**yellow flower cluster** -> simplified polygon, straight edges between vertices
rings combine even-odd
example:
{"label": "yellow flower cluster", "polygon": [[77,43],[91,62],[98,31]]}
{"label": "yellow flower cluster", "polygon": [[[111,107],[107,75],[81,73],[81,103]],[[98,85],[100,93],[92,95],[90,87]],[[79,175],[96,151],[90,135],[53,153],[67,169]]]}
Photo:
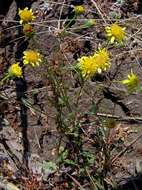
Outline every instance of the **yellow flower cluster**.
{"label": "yellow flower cluster", "polygon": [[35,19],[35,17],[33,13],[32,9],[28,9],[28,7],[26,7],[26,8],[22,10],[20,8],[18,14],[20,18],[20,24],[24,25],[23,26],[23,33],[28,37],[32,37],[34,33],[34,29],[32,25],[29,23]]}
{"label": "yellow flower cluster", "polygon": [[[90,56],[82,56],[82,57],[78,59],[77,67],[78,67],[81,73],[81,74],[85,79],[90,78],[96,74],[96,73],[100,73],[109,69],[111,65],[108,51],[104,48],[102,48],[95,52],[94,55]],[[114,23],[105,28],[106,34],[111,44],[116,43],[120,43],[122,44],[126,36],[125,29],[126,28],[123,28],[116,23]],[[134,86],[137,84],[136,79],[132,73],[128,77],[131,81],[131,85],[129,80],[124,80],[123,83],[127,84],[127,86]],[[90,22],[88,25],[88,27],[93,26],[91,25],[95,24],[94,20],[90,20]],[[133,79],[133,82],[132,81]],[[135,82],[135,85],[134,84]],[[133,83],[133,85],[132,84]]]}
{"label": "yellow flower cluster", "polygon": [[114,24],[110,24],[112,25],[106,27],[105,30],[106,30],[106,34],[111,44],[113,44],[115,42],[122,43],[124,40],[126,34],[125,33],[125,28],[123,28],[117,24],[115,22]]}
{"label": "yellow flower cluster", "polygon": [[[41,61],[41,54],[36,51],[31,50],[27,50],[23,52],[24,54],[23,59],[23,63],[24,65],[31,64],[33,67],[37,65],[38,66]],[[22,78],[23,76],[22,67],[18,64],[20,63],[14,63],[16,64],[12,64],[8,70],[8,77],[14,78],[18,77],[16,78]]]}
{"label": "yellow flower cluster", "polygon": [[[111,65],[108,51],[104,48],[99,48],[93,55],[89,56],[82,56],[82,57],[78,59],[78,63],[77,66],[79,69],[83,78],[87,79],[92,77],[96,74],[105,71],[110,68]],[[31,26],[31,22],[35,19],[35,17],[32,10],[27,7],[22,10],[20,8],[18,14],[20,18],[20,22],[23,26],[23,33],[26,35],[31,36],[32,33],[33,35],[34,30],[32,24]],[[116,23],[114,23],[105,28],[106,34],[111,44],[115,42],[119,43],[123,42],[126,35],[125,32],[125,28],[123,28]],[[23,64],[25,65],[29,64],[34,67],[35,66],[39,66],[42,60],[41,59],[41,54],[36,51],[32,50],[27,50],[23,52]],[[128,75],[128,79],[121,81],[123,84],[127,85],[128,89],[130,90],[134,89],[137,85],[139,81],[136,75],[135,75],[131,72],[132,73]],[[19,64],[20,63],[16,63],[12,65],[11,65],[8,71],[9,76],[14,77],[22,77],[22,69]],[[74,6],[74,12],[78,15],[82,14],[86,11],[85,10],[84,6],[80,5],[76,5],[78,6]],[[87,28],[92,26],[97,22],[93,19],[89,19],[83,26]]]}
{"label": "yellow flower cluster", "polygon": [[111,63],[110,65],[110,60],[109,55],[106,49],[104,47],[103,49],[99,49],[93,56],[84,56],[78,59],[78,63],[77,65],[79,69],[80,70],[83,77],[84,78],[86,79],[91,77],[97,73],[102,73],[100,72],[105,71],[110,67]]}
{"label": "yellow flower cluster", "polygon": [[[24,25],[23,26],[23,33],[29,37],[34,33],[34,30],[31,24],[29,23],[35,19],[35,17],[33,13],[32,9],[28,9],[28,7],[27,7],[22,10],[20,8],[18,14],[20,18],[20,24]],[[39,64],[41,61],[41,54],[36,51],[31,50],[27,50],[23,52],[24,56],[23,57],[23,63],[24,65],[31,64],[33,66],[39,65]],[[20,63],[16,63],[11,65],[8,71],[8,73],[7,77],[9,77],[13,78],[18,77],[18,78],[23,77],[22,68],[19,64]]]}

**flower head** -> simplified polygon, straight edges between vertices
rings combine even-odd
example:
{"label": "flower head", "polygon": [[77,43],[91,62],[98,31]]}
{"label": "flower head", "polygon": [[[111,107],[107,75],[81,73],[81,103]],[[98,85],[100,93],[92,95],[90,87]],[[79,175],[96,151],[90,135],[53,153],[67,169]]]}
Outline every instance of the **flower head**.
{"label": "flower head", "polygon": [[93,55],[95,66],[96,64],[97,72],[100,73],[103,71],[106,71],[107,69],[108,68],[109,68],[111,64],[110,65],[110,61],[109,54],[105,48],[101,49],[100,49]]}
{"label": "flower head", "polygon": [[80,69],[81,73],[84,78],[89,78],[96,74],[97,73],[101,73],[102,71],[106,71],[106,69],[110,67],[111,64],[110,63],[109,55],[106,49],[104,48],[105,49],[100,49],[92,56],[84,56],[78,59],[79,63],[78,64],[78,68]]}
{"label": "flower head", "polygon": [[33,27],[31,26],[33,25],[28,24],[24,24],[23,27],[23,32],[26,33],[30,33],[34,31]]}
{"label": "flower head", "polygon": [[114,24],[110,24],[112,25],[106,27],[105,30],[106,30],[107,36],[111,43],[114,43],[115,41],[121,43],[123,42],[125,35],[125,28],[123,28],[117,24],[115,22]]}
{"label": "flower head", "polygon": [[20,18],[20,24],[25,23],[31,22],[31,21],[35,19],[35,16],[33,14],[32,9],[29,10],[27,6],[26,8],[22,10],[20,8],[18,14]]}
{"label": "flower head", "polygon": [[34,68],[35,65],[39,66],[39,64],[41,61],[41,57],[40,53],[39,53],[36,51],[31,50],[27,50],[23,52],[24,54],[23,58],[23,62],[26,66],[26,64],[31,64]]}
{"label": "flower head", "polygon": [[23,33],[28,37],[32,37],[34,34],[34,29],[32,25],[28,24],[24,24],[23,27]]}
{"label": "flower head", "polygon": [[74,5],[74,10],[77,15],[83,14],[85,12],[85,8],[81,5],[76,5],[75,7]]}
{"label": "flower head", "polygon": [[12,64],[9,69],[8,72],[8,73],[10,77],[15,77],[13,78],[18,77],[18,78],[22,77],[22,69],[19,65],[19,63],[14,63],[16,64]]}
{"label": "flower head", "polygon": [[105,122],[105,127],[111,129],[116,127],[117,125],[116,121],[112,118],[108,118]]}
{"label": "flower head", "polygon": [[129,75],[128,73],[128,78],[124,80],[121,81],[121,83],[127,86],[129,92],[131,92],[135,90],[139,83],[139,79],[137,75],[134,74],[132,70],[131,69],[131,73]]}
{"label": "flower head", "polygon": [[91,77],[96,73],[97,69],[94,61],[94,57],[92,56],[83,56],[77,60],[79,61],[78,65],[77,65],[80,70],[83,77],[85,78],[89,78]]}

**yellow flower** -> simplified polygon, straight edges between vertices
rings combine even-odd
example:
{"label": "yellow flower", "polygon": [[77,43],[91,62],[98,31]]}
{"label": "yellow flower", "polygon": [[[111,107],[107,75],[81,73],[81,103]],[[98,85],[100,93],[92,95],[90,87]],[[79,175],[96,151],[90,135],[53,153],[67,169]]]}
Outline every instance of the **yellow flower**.
{"label": "yellow flower", "polygon": [[33,33],[34,31],[33,27],[31,26],[33,25],[28,24],[24,24],[23,27],[23,31],[25,34],[28,33]]}
{"label": "yellow flower", "polygon": [[86,79],[91,77],[96,73],[97,69],[94,61],[94,57],[92,56],[83,56],[77,60],[79,61],[78,65],[77,65],[80,70],[83,77],[86,78]]}
{"label": "yellow flower", "polygon": [[26,36],[30,38],[33,37],[35,31],[34,30],[33,26],[30,24],[24,24],[23,27],[23,32],[25,35]]}
{"label": "yellow flower", "polygon": [[124,80],[121,81],[121,83],[127,86],[129,92],[130,91],[131,92],[135,90],[139,83],[139,79],[137,75],[134,74],[132,70],[131,69],[131,73],[129,75],[128,73],[128,78]]}
{"label": "yellow flower", "polygon": [[81,5],[76,5],[75,7],[74,5],[74,10],[77,15],[83,14],[85,12],[85,8]]}
{"label": "yellow flower", "polygon": [[101,49],[100,49],[93,55],[95,66],[96,64],[97,72],[100,73],[103,71],[106,71],[110,66],[111,65],[110,61],[109,54],[105,48]]}
{"label": "yellow flower", "polygon": [[113,24],[112,24],[109,26],[105,28],[107,35],[108,39],[109,39],[111,44],[113,44],[115,41],[121,43],[123,42],[125,35],[125,28],[123,28],[117,24],[115,23]]}
{"label": "yellow flower", "polygon": [[104,48],[105,49],[100,49],[92,56],[84,56],[77,60],[79,61],[78,65],[79,70],[80,68],[81,73],[84,78],[89,78],[96,74],[97,73],[101,73],[102,71],[106,71],[110,66],[111,65],[109,55],[106,49]]}
{"label": "yellow flower", "polygon": [[22,10],[20,8],[18,14],[20,18],[20,24],[25,23],[31,22],[31,21],[35,19],[35,16],[33,14],[32,9],[29,10],[26,6],[26,8]]}
{"label": "yellow flower", "polygon": [[27,50],[22,53],[24,53],[23,60],[24,65],[28,64],[32,64],[30,65],[34,66],[36,65],[39,66],[39,64],[41,61],[41,57],[40,53],[37,52],[32,50]]}
{"label": "yellow flower", "polygon": [[19,63],[14,63],[16,64],[12,64],[9,69],[8,72],[9,76],[12,77],[19,77],[17,78],[23,77],[22,74],[22,69],[19,65]]}

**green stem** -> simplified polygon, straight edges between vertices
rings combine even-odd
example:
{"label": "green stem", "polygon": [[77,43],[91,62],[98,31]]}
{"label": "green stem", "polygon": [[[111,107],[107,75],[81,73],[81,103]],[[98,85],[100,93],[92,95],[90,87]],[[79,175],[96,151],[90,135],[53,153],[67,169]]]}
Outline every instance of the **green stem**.
{"label": "green stem", "polygon": [[4,85],[2,84],[10,77],[8,73],[7,73],[5,77],[0,81],[0,85]]}
{"label": "green stem", "polygon": [[74,21],[76,19],[77,15],[75,14],[74,16],[66,26],[65,25],[64,31],[66,31],[73,20]]}

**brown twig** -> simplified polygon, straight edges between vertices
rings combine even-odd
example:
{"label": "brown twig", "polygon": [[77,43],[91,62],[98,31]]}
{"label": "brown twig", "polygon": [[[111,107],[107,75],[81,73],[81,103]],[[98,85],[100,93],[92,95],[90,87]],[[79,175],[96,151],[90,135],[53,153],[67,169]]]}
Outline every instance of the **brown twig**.
{"label": "brown twig", "polygon": [[100,9],[97,4],[94,0],[91,0],[92,3],[95,7],[102,18],[102,19],[107,26],[107,24],[106,19],[104,17],[101,11],[100,10]]}
{"label": "brown twig", "polygon": [[66,175],[70,177],[79,188],[80,186],[80,190],[85,190],[82,186],[75,178],[70,175],[71,174],[66,173]]}
{"label": "brown twig", "polygon": [[101,113],[97,113],[97,116],[111,118],[113,118],[117,120],[130,122],[134,121],[132,122],[142,122],[142,116],[141,116],[137,117],[139,116],[133,117],[134,116],[130,117],[132,116],[126,116],[124,117],[110,114]]}

